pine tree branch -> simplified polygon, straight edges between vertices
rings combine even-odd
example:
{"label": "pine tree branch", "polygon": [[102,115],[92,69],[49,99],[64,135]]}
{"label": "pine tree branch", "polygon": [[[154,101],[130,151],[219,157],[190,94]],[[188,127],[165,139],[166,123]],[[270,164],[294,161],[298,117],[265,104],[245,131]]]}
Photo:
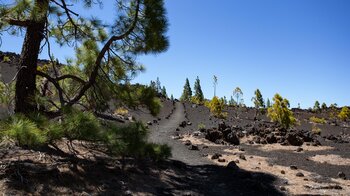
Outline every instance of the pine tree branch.
{"label": "pine tree branch", "polygon": [[138,21],[138,17],[140,6],[140,4],[141,0],[137,0],[136,10],[133,22],[129,29],[121,35],[113,36],[108,40],[101,50],[95,62],[94,68],[87,83],[85,83],[85,84],[78,94],[68,103],[68,105],[72,105],[81,99],[81,98],[85,93],[96,81],[96,80],[98,73],[99,68],[101,65],[103,58],[108,50],[109,50],[114,41],[121,40],[128,36],[134,29],[135,28]]}

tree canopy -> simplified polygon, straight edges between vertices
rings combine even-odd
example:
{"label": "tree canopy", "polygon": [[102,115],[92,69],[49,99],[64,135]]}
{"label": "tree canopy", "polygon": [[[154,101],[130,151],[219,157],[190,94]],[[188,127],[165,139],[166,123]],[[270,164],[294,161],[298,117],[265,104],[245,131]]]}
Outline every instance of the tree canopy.
{"label": "tree canopy", "polygon": [[[154,104],[154,93],[148,88],[130,85],[130,80],[145,68],[137,62],[137,56],[141,54],[158,53],[167,50],[169,44],[166,34],[168,26],[163,0],[116,0],[115,17],[112,23],[108,24],[102,19],[95,17],[86,18],[76,11],[77,6],[82,5],[85,10],[78,10],[86,12],[93,10],[87,8],[103,9],[103,1],[77,0],[79,1],[63,0],[20,0],[12,3],[0,4],[0,31],[18,35],[22,32],[25,32],[21,56],[18,66],[15,91],[15,112],[27,114],[34,111],[61,112],[65,106],[82,105],[86,108],[93,109],[97,112],[103,111],[108,100],[114,98],[130,105],[144,104],[149,106]],[[68,61],[68,65],[63,66],[55,60],[51,47],[52,41],[63,46],[75,47],[76,56]],[[39,54],[45,46],[51,61],[44,70],[39,68],[37,64]],[[44,103],[37,103],[37,97],[41,97]],[[39,91],[39,86],[44,86],[44,88]]]}
{"label": "tree canopy", "polygon": [[191,87],[189,81],[187,77],[186,80],[183,91],[182,96],[180,98],[181,101],[191,101],[192,93]]}
{"label": "tree canopy", "polygon": [[197,77],[194,84],[194,89],[195,93],[193,98],[196,100],[193,102],[199,103],[203,103],[204,99],[204,96],[201,88],[200,81],[199,77],[197,75]]}

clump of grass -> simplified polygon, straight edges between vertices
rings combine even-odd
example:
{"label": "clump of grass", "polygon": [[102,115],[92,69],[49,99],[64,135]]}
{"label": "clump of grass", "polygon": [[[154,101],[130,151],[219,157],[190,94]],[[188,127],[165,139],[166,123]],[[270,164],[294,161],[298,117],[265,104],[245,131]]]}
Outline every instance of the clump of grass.
{"label": "clump of grass", "polygon": [[312,133],[320,135],[321,133],[321,129],[315,125],[313,123],[312,128]]}
{"label": "clump of grass", "polygon": [[4,125],[1,136],[6,136],[15,141],[17,145],[21,146],[30,147],[36,147],[44,145],[47,141],[47,138],[45,133],[39,128],[35,122],[29,119],[22,115],[15,115],[5,122]]}
{"label": "clump of grass", "polygon": [[124,116],[128,114],[129,111],[125,108],[124,107],[120,107],[116,109],[114,113],[115,114]]}
{"label": "clump of grass", "polygon": [[322,124],[326,124],[326,120],[324,118],[320,118],[313,116],[312,117],[311,116],[309,120],[314,123]]}
{"label": "clump of grass", "polygon": [[202,130],[206,128],[205,124],[201,123],[199,123],[197,127],[199,129],[197,130]]}

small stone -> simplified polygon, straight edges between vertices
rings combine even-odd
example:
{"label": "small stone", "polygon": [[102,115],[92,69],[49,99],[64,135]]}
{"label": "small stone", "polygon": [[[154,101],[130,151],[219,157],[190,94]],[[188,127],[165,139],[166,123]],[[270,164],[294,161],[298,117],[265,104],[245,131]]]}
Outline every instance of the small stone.
{"label": "small stone", "polygon": [[147,125],[152,125],[152,123],[153,122],[149,121],[148,120]]}
{"label": "small stone", "polygon": [[245,160],[246,160],[246,159],[244,155],[245,154],[240,154],[239,157],[240,159]]}
{"label": "small stone", "polygon": [[187,146],[190,146],[192,144],[190,140],[186,140],[184,144]]}
{"label": "small stone", "polygon": [[239,151],[245,151],[245,149],[241,147],[239,147]]}
{"label": "small stone", "polygon": [[223,158],[219,158],[218,161],[219,162],[225,162],[227,161]]}
{"label": "small stone", "polygon": [[188,149],[191,150],[199,150],[198,146],[196,145],[190,145]]}
{"label": "small stone", "polygon": [[187,122],[187,125],[192,125],[192,122],[188,121],[190,122]]}
{"label": "small stone", "polygon": [[285,171],[283,170],[281,170],[281,174],[285,174]]}
{"label": "small stone", "polygon": [[239,163],[241,162],[237,159],[233,162],[238,163]]}
{"label": "small stone", "polygon": [[297,166],[293,165],[291,165],[290,168],[292,170],[297,170],[298,169]]}
{"label": "small stone", "polygon": [[338,177],[345,180],[346,178],[346,177],[345,173],[341,172],[340,171],[337,175]]}
{"label": "small stone", "polygon": [[222,155],[218,153],[214,153],[216,154],[212,155],[211,159],[215,160],[213,159],[219,159]]}
{"label": "small stone", "polygon": [[129,190],[128,190],[124,192],[124,195],[128,196],[132,196],[133,195],[131,191]]}
{"label": "small stone", "polygon": [[180,129],[178,128],[176,128],[175,131],[180,131]]}
{"label": "small stone", "polygon": [[285,187],[284,186],[280,186],[280,190],[283,191],[287,191]]}
{"label": "small stone", "polygon": [[206,145],[202,145],[204,146],[201,148],[205,149],[210,148]]}
{"label": "small stone", "polygon": [[202,157],[207,157],[209,155],[207,154],[202,154]]}
{"label": "small stone", "polygon": [[300,152],[303,151],[303,148],[299,147],[296,149],[296,152]]}
{"label": "small stone", "polygon": [[295,176],[300,177],[304,177],[304,174],[300,172],[299,172],[295,174],[297,175]]}

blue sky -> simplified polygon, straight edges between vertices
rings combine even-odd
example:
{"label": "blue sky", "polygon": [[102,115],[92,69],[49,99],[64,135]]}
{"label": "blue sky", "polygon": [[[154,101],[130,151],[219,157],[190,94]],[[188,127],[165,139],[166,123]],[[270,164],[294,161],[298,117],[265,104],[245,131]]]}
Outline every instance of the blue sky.
{"label": "blue sky", "polygon": [[[165,0],[170,24],[168,34],[170,41],[170,47],[168,51],[162,54],[140,57],[138,61],[146,66],[146,72],[141,74],[134,81],[147,84],[159,77],[162,84],[166,86],[168,93],[180,97],[186,77],[188,77],[193,87],[194,79],[199,76],[204,94],[208,98],[213,97],[213,74],[218,77],[217,95],[230,97],[234,88],[239,86],[244,94],[244,100],[247,105],[252,105],[251,98],[255,89],[259,88],[265,98],[272,98],[276,92],[289,99],[292,107],[296,107],[299,102],[303,108],[313,106],[315,99],[328,104],[335,103],[341,106],[350,104],[350,94],[349,90],[350,78],[350,1],[346,0],[224,0],[218,1],[200,0]],[[3,36],[3,43],[0,50],[20,52],[21,38]],[[101,18],[112,18],[113,6],[105,5],[106,11],[91,10],[83,14],[99,14]],[[62,59],[73,54],[72,50],[65,48],[56,48],[55,56]]]}

